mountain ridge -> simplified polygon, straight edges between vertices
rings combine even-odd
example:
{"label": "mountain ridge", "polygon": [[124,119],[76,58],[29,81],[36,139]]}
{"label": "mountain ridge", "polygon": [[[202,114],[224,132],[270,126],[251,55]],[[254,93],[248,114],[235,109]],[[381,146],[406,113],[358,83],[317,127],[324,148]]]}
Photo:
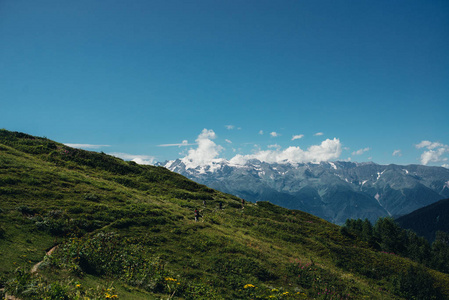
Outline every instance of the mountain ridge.
{"label": "mountain ridge", "polygon": [[367,218],[374,222],[378,217],[403,215],[449,196],[449,170],[442,167],[432,167],[412,164],[404,166],[394,164],[386,165],[381,165],[370,162],[363,163],[349,162],[291,163],[267,163],[256,160],[251,160],[242,165],[237,165],[223,160],[215,161],[208,165],[198,166],[194,168],[188,167],[182,160],[178,159],[158,164],[198,182],[227,193],[233,194],[251,201],[267,200],[284,207],[303,210],[340,225],[348,218]]}

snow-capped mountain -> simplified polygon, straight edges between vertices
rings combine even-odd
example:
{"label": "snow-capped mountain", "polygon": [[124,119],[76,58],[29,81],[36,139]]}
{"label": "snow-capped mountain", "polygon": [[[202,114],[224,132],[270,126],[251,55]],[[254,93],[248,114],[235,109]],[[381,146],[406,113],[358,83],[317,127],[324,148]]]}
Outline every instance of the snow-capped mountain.
{"label": "snow-capped mountain", "polygon": [[281,206],[305,211],[340,225],[348,218],[367,218],[374,221],[379,217],[403,215],[442,199],[449,197],[449,169],[441,167],[433,167],[418,165],[401,166],[397,165],[380,165],[373,163],[330,162],[295,164],[287,163],[267,163],[256,160],[249,160],[243,165],[236,165],[224,160],[218,160],[202,166],[193,167],[178,159],[159,164],[173,171],[181,174],[195,181],[221,191],[232,194],[250,201],[268,201]]}

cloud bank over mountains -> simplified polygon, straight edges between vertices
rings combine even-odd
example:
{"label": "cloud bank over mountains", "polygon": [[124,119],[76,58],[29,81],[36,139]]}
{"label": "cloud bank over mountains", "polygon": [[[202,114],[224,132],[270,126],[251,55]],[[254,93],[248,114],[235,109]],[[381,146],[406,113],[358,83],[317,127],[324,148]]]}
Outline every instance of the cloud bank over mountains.
{"label": "cloud bank over mountains", "polygon": [[[214,131],[209,129],[204,129],[196,140],[197,147],[189,150],[187,155],[181,159],[187,168],[194,168],[207,165],[212,166],[219,163],[227,162],[233,165],[245,165],[249,160],[256,159],[262,162],[271,163],[316,163],[341,159],[342,150],[349,150],[349,148],[343,146],[339,138],[327,139],[323,140],[320,144],[312,145],[305,149],[298,146],[290,146],[284,149],[278,145],[270,145],[265,149],[259,149],[250,154],[238,154],[227,160],[219,155],[225,148],[213,142],[217,137]],[[443,156],[449,152],[449,146],[437,142],[425,141],[415,145],[415,149],[422,149],[426,150],[421,154],[420,160],[421,164],[425,165],[432,163],[446,162],[448,159]],[[361,155],[371,150],[369,146],[352,152],[351,154],[355,156]],[[393,156],[402,156],[402,150],[394,150]],[[291,141],[301,139],[304,135],[293,135]],[[269,133],[272,137],[279,136],[278,134]],[[321,132],[314,135],[319,136],[323,135]],[[449,167],[446,163],[442,167]],[[230,140],[224,140],[229,144]]]}
{"label": "cloud bank over mountains", "polygon": [[[183,152],[179,154],[184,156],[181,160],[187,167],[193,169],[197,167],[208,166],[212,168],[217,167],[221,163],[228,163],[232,165],[245,165],[249,160],[256,159],[262,162],[271,163],[316,163],[334,160],[338,160],[351,161],[351,157],[344,159],[339,158],[343,151],[349,151],[350,149],[343,146],[339,138],[327,139],[323,140],[320,144],[312,145],[305,149],[298,146],[290,146],[284,149],[279,144],[268,145],[266,149],[262,149],[257,145],[253,145],[257,148],[250,154],[236,154],[228,160],[219,156],[226,149],[213,141],[218,137],[212,129],[204,129],[198,136],[194,143],[189,143],[188,140],[184,140],[180,143],[156,145],[159,147],[179,147],[196,146],[196,148],[190,148],[187,153]],[[449,168],[448,160],[449,146],[438,142],[433,142],[428,140],[424,140],[419,143],[412,146],[416,149],[421,151],[419,159],[420,164],[424,165],[433,164],[438,164],[443,167]],[[108,154],[127,160],[133,161],[139,164],[155,164],[157,160],[155,156],[147,155],[137,155],[119,152],[108,153]],[[104,147],[113,147],[110,145],[65,143],[66,146],[77,148],[97,150]],[[369,147],[365,147],[351,152],[352,156],[360,156],[373,149]],[[228,139],[224,139],[224,145],[232,147],[232,152],[236,152],[238,147],[232,146],[233,142]],[[404,152],[400,149],[395,149],[391,155],[395,157],[401,157]],[[304,134],[292,135],[291,141],[299,140],[303,139]],[[276,132],[270,132],[270,138],[282,136]],[[235,126],[227,124],[226,128],[232,130]],[[324,133],[318,132],[313,136],[320,136]],[[261,130],[259,134],[263,135],[265,133]],[[373,159],[368,156],[368,160]]]}
{"label": "cloud bank over mountains", "polygon": [[262,150],[256,153],[247,155],[241,155],[239,154],[230,159],[230,164],[243,165],[249,160],[256,159],[263,162],[272,163],[304,163],[311,162],[318,163],[322,161],[327,161],[332,159],[336,159],[341,155],[342,147],[340,140],[336,138],[332,139],[326,139],[319,145],[314,145],[304,150],[299,147],[295,147],[291,146],[284,150],[280,149],[270,150]]}
{"label": "cloud bank over mountains", "polygon": [[[327,139],[323,141],[318,145],[313,145],[304,150],[299,147],[289,147],[283,150],[279,147],[271,147],[267,150],[260,150],[252,154],[244,155],[238,154],[229,160],[229,163],[236,165],[244,165],[248,160],[255,159],[269,163],[304,163],[311,162],[318,163],[322,161],[326,161],[339,158],[342,151],[342,145],[339,139],[336,138],[332,139]],[[187,168],[194,168],[200,166],[210,165],[226,161],[225,159],[219,157],[220,152],[224,150],[223,146],[217,145],[213,140],[217,137],[213,130],[204,129],[196,140],[198,147],[195,149],[190,149],[185,157],[181,159]]]}

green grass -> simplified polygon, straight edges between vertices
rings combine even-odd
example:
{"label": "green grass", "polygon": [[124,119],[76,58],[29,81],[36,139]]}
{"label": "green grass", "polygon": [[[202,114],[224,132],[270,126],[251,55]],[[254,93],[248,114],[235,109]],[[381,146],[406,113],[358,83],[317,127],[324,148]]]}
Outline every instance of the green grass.
{"label": "green grass", "polygon": [[[415,263],[407,259],[377,251],[361,240],[341,234],[340,227],[303,212],[284,209],[266,202],[247,203],[242,210],[239,198],[210,189],[160,167],[136,165],[104,154],[73,149],[46,139],[0,129],[0,286],[24,299],[42,299],[43,295],[49,299],[77,299],[82,296],[102,300],[114,294],[123,299],[267,299],[401,299],[400,282],[406,282],[408,271]],[[429,274],[435,289],[442,292],[444,298],[448,298],[449,279],[447,274],[425,269],[425,274]],[[45,258],[37,275],[29,275],[30,266],[44,259],[45,251],[55,245],[59,245],[53,256]],[[199,222],[194,222],[194,208],[200,209],[201,217]],[[218,209],[218,202],[223,202],[223,210]]]}

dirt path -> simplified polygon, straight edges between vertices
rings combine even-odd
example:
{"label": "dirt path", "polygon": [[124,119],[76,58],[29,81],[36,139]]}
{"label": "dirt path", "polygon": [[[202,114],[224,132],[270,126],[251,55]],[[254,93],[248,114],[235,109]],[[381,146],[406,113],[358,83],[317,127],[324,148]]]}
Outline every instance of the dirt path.
{"label": "dirt path", "polygon": [[[5,298],[3,299],[8,300],[21,300],[20,298],[16,298],[15,296],[5,294]],[[4,289],[5,288],[1,289],[0,288],[0,292],[1,290],[3,293]]]}
{"label": "dirt path", "polygon": [[[39,267],[43,262],[43,260],[36,264],[31,268],[30,273],[33,274],[37,273]],[[5,293],[5,300],[22,300],[12,295],[9,295]],[[56,249],[59,246],[57,245],[53,247],[50,250],[46,252],[46,256],[50,256]],[[0,291],[4,292],[4,288],[2,289],[0,289]]]}
{"label": "dirt path", "polygon": [[[30,273],[32,274],[37,273],[37,269],[38,270],[40,265],[45,261],[42,260],[36,264],[31,268]],[[5,293],[5,300],[20,300],[22,299],[12,296],[14,295],[9,295]],[[58,244],[46,252],[45,255],[47,256],[49,256],[58,248]],[[6,289],[0,289],[1,293],[2,292]]]}
{"label": "dirt path", "polygon": [[[30,271],[31,274],[37,273],[39,267],[43,262],[43,260],[39,262],[32,267]],[[48,251],[46,252],[46,256],[50,256],[56,249],[59,246],[57,245],[53,247]]]}

